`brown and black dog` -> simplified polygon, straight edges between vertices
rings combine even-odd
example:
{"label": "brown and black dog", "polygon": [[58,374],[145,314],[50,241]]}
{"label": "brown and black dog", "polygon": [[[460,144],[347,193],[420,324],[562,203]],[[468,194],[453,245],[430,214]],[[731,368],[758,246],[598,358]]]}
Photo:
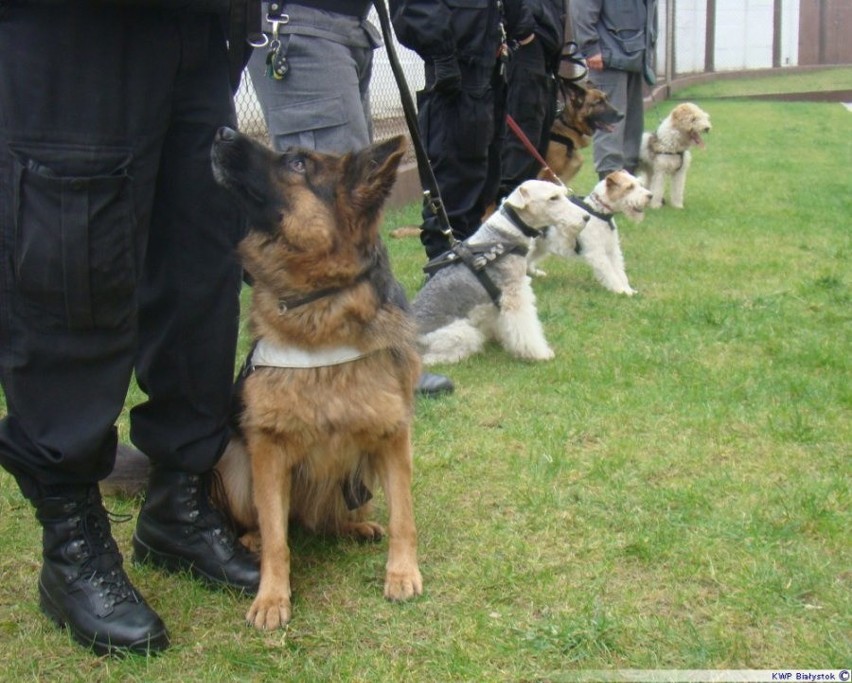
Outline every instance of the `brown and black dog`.
{"label": "brown and black dog", "polygon": [[412,494],[412,429],[415,384],[421,369],[413,325],[399,283],[394,279],[379,231],[382,207],[392,187],[406,143],[401,136],[340,157],[298,148],[280,154],[230,129],[220,129],[213,146],[213,168],[218,181],[235,193],[247,210],[251,229],[238,250],[253,283],[250,323],[256,345],[244,374],[239,439],[232,441],[219,464],[228,511],[242,528],[259,531],[261,552],[261,587],[245,618],[257,628],[277,628],[291,618],[290,553],[288,545],[288,518],[314,531],[378,540],[384,529],[369,519],[369,489],[381,483],[389,510],[389,546],[383,594],[390,600],[405,600],[423,592],[418,564]]}
{"label": "brown and black dog", "polygon": [[[606,95],[600,90],[590,86],[586,87],[570,80],[560,79],[560,90],[559,103],[561,110],[551,128],[550,139],[545,158],[549,167],[566,186],[578,172],[584,162],[579,150],[588,146],[596,129],[608,130],[624,116],[609,103]],[[539,177],[543,177],[546,172],[543,170]]]}

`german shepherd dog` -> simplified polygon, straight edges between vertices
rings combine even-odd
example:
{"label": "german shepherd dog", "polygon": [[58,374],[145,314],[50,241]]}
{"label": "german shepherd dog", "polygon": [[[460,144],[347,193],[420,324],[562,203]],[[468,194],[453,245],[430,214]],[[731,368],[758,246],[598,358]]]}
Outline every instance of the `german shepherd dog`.
{"label": "german shepherd dog", "polygon": [[580,153],[580,149],[587,147],[596,129],[608,130],[624,117],[609,102],[605,93],[593,87],[585,87],[571,80],[560,78],[558,105],[561,110],[551,127],[550,138],[545,158],[547,164],[566,186],[583,165],[583,157]]}
{"label": "german shepherd dog", "polygon": [[413,467],[411,437],[415,385],[421,369],[413,325],[399,283],[394,279],[379,231],[381,209],[393,185],[405,147],[404,138],[398,137],[340,157],[297,148],[280,153],[225,127],[218,132],[211,152],[216,179],[237,196],[247,211],[251,229],[239,246],[240,257],[253,282],[250,325],[256,344],[243,376],[240,438],[233,440],[217,467],[222,477],[226,509],[241,528],[260,531],[261,587],[245,618],[254,627],[273,630],[291,619],[290,553],[288,546],[288,518],[299,522],[310,530],[373,540],[381,537],[384,529],[368,519],[370,488],[381,482],[389,511],[389,544],[384,593],[389,600],[405,600],[423,592],[418,564],[411,488]]}

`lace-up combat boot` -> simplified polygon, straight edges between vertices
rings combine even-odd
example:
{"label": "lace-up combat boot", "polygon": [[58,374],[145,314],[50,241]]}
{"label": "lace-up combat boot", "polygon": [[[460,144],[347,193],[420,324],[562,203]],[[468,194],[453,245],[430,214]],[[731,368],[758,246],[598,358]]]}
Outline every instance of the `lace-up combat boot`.
{"label": "lace-up combat boot", "polygon": [[216,475],[212,472],[200,475],[152,467],[145,501],[139,514],[133,539],[134,559],[139,562],[146,562],[170,571],[187,571],[208,583],[235,588],[250,594],[257,593],[260,576],[258,559],[240,543],[222,513],[214,507],[210,499],[211,487]]}
{"label": "lace-up combat boot", "polygon": [[36,515],[43,528],[43,565],[39,581],[40,606],[47,616],[61,626],[66,626],[77,641],[102,655],[122,651],[150,653],[166,649],[170,642],[165,625],[131,584],[124,571],[122,557],[111,534],[110,524],[97,487],[80,488],[72,493],[42,498],[36,505]]}

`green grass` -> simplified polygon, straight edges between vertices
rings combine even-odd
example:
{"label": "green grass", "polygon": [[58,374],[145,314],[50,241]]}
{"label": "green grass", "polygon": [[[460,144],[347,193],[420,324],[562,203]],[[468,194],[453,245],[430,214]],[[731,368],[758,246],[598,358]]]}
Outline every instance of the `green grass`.
{"label": "green grass", "polygon": [[[0,669],[7,680],[208,680],[473,681],[570,680],[575,669],[837,668],[850,663],[850,480],[850,248],[852,115],[838,104],[695,100],[711,113],[714,126],[706,150],[695,152],[684,210],[655,210],[640,224],[619,222],[629,275],[641,294],[629,299],[605,292],[582,262],[546,261],[547,277],[534,282],[545,330],[558,358],[542,365],[514,361],[496,348],[456,366],[441,367],[458,385],[454,396],[417,403],[414,488],[425,596],[405,605],[388,604],[380,595],[387,544],[361,545],[293,533],[294,620],[284,632],[260,633],[243,626],[248,600],[131,564],[129,574],[170,626],[174,646],[160,658],[98,659],[83,651],[39,615],[35,582],[40,560],[35,519],[8,475],[0,475]],[[388,240],[395,268],[411,295],[422,281],[423,255],[417,239]],[[417,221],[417,207],[388,214],[385,229]],[[594,182],[588,162],[573,187],[584,194]],[[109,499],[115,511],[135,513],[138,501]],[[121,548],[128,550],[132,523],[115,527]],[[381,495],[377,515],[386,518]]]}
{"label": "green grass", "polygon": [[844,66],[789,72],[782,70],[776,75],[743,78],[715,80],[686,88],[677,92],[676,99],[727,97],[820,91],[849,90],[852,86],[852,67]]}

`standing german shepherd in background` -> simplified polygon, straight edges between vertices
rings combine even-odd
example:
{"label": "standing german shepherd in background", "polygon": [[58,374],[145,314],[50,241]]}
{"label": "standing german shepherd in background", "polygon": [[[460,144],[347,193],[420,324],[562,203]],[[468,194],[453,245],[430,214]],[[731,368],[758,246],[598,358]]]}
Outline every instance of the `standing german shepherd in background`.
{"label": "standing german shepherd in background", "polygon": [[412,495],[412,426],[415,384],[421,370],[413,326],[401,288],[391,273],[387,252],[379,236],[381,209],[391,189],[406,144],[398,137],[340,157],[297,148],[280,154],[226,127],[218,132],[212,154],[216,179],[235,193],[247,209],[251,230],[240,246],[240,256],[253,281],[250,325],[256,343],[242,389],[241,439],[232,442],[219,464],[229,512],[244,529],[260,529],[261,577],[259,591],[245,618],[257,628],[277,628],[291,618],[290,555],[288,545],[288,519],[295,519],[310,530],[376,540],[384,530],[369,520],[369,490],[378,479],[384,490],[389,511],[389,546],[384,593],[389,600],[405,600],[423,592],[417,557]]}
{"label": "standing german shepherd in background", "polygon": [[561,109],[551,128],[550,137],[545,159],[547,164],[566,186],[579,171],[584,160],[579,150],[588,146],[595,131],[599,129],[608,130],[624,117],[609,102],[605,93],[591,86],[587,87],[567,79],[560,79],[559,105]]}

